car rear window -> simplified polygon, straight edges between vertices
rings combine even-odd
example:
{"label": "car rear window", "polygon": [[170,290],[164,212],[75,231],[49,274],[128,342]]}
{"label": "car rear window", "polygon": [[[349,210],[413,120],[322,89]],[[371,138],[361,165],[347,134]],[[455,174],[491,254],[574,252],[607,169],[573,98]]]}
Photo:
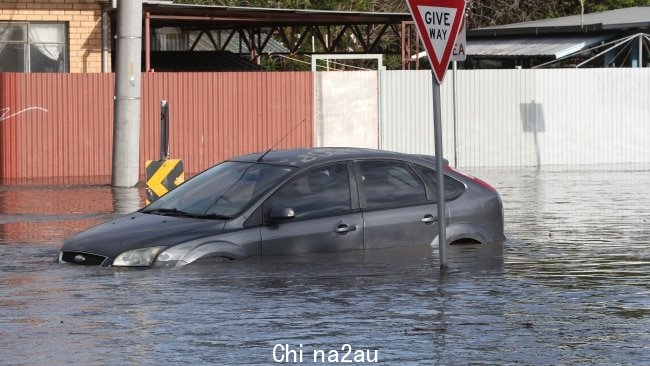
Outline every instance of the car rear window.
{"label": "car rear window", "polygon": [[[449,201],[453,200],[457,198],[465,191],[466,187],[463,183],[449,176],[445,175],[444,189],[445,191],[445,200]],[[425,167],[420,167],[426,178],[434,191],[435,193],[436,185],[436,174],[435,170]],[[434,193],[433,198],[435,202],[436,198]]]}

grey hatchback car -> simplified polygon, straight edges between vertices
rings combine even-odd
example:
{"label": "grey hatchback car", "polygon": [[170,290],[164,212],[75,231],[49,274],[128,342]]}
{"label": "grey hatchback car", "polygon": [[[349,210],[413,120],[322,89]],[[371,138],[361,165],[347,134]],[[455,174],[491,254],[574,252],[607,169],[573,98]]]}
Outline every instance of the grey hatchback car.
{"label": "grey hatchback car", "polygon": [[[435,157],[405,154],[385,151],[353,148],[313,148],[272,151],[236,157],[206,170],[141,210],[82,231],[65,240],[59,253],[58,261],[86,265],[133,267],[179,267],[201,259],[216,258],[238,259],[253,256],[275,256],[305,253],[371,249],[404,246],[438,246],[437,208],[435,200]],[[444,165],[448,243],[486,243],[504,241],[502,201],[496,190],[485,182],[452,169],[445,160]]]}

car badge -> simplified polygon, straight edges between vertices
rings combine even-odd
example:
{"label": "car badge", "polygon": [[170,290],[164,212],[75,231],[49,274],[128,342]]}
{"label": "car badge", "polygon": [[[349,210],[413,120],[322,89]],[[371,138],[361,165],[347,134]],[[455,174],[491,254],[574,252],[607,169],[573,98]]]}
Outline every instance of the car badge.
{"label": "car badge", "polygon": [[86,261],[86,258],[82,255],[77,255],[73,258],[74,262],[78,263],[82,263]]}

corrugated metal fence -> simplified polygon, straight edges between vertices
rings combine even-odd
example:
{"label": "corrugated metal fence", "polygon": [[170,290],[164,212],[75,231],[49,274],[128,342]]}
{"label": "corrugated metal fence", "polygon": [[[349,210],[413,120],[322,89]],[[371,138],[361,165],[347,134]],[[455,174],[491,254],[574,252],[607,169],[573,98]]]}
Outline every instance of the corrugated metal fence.
{"label": "corrugated metal fence", "polygon": [[[171,157],[185,159],[186,173],[193,174],[215,163],[243,153],[268,149],[293,128],[298,126],[278,147],[304,147],[313,145],[313,85],[311,72],[288,73],[170,73],[142,74],[142,130],[140,161],[144,172],[144,160],[159,159],[159,128],[160,118],[159,101],[164,99],[170,102]],[[101,177],[97,182],[108,182],[111,170],[114,74],[0,74],[0,179],[6,180],[44,178],[62,178],[53,182],[79,182],[78,177]]]}
{"label": "corrugated metal fence", "polygon": [[28,178],[109,175],[110,164],[112,121],[113,76],[109,74],[0,74],[0,107],[2,111],[0,118],[0,178]]}
{"label": "corrugated metal fence", "polygon": [[[458,164],[462,167],[575,165],[581,164],[650,163],[650,69],[552,69],[548,70],[458,70]],[[431,78],[430,71],[387,71],[385,75],[385,97],[382,148],[406,152],[434,154]],[[445,158],[454,161],[453,90],[453,76],[450,70],[442,87],[443,144]]]}
{"label": "corrugated metal fence", "polygon": [[[163,99],[170,101],[171,139],[171,156],[185,160],[186,172],[193,174],[215,163],[236,155],[270,148],[294,127],[299,126],[277,148],[313,146],[315,130],[321,144],[370,146],[379,140],[383,149],[428,154],[434,153],[431,98],[431,74],[427,71],[387,71],[378,79],[377,72],[331,73],[263,73],[159,73],[143,75],[141,167],[145,160],[159,158],[159,102]],[[461,167],[563,165],[621,163],[650,163],[650,69],[561,69],[557,70],[482,70],[458,72],[458,162]],[[0,179],[62,178],[58,182],[80,181],[78,177],[101,177],[100,182],[108,182],[111,166],[114,75],[108,74],[0,74]],[[452,92],[453,74],[449,71],[442,89],[442,108],[445,158],[454,161],[454,137]],[[350,79],[362,86],[349,87]],[[315,94],[314,78],[318,81]]]}

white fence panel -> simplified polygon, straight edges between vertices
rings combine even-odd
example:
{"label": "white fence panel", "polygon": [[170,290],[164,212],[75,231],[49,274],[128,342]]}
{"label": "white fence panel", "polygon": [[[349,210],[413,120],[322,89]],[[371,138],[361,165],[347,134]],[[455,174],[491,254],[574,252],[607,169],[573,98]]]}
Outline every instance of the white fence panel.
{"label": "white fence panel", "polygon": [[333,71],[331,72],[316,72],[314,81],[315,135],[316,146],[341,147],[361,147],[377,149],[379,145],[379,80],[377,71]]}
{"label": "white fence panel", "polygon": [[[458,147],[458,165],[465,167],[566,165],[620,163],[650,163],[650,69],[558,69],[554,70],[458,70]],[[381,148],[405,152],[433,154],[434,148],[430,71],[389,71],[385,73],[384,117]],[[449,71],[442,88],[443,145],[445,158],[454,161],[453,91],[453,73]]]}

